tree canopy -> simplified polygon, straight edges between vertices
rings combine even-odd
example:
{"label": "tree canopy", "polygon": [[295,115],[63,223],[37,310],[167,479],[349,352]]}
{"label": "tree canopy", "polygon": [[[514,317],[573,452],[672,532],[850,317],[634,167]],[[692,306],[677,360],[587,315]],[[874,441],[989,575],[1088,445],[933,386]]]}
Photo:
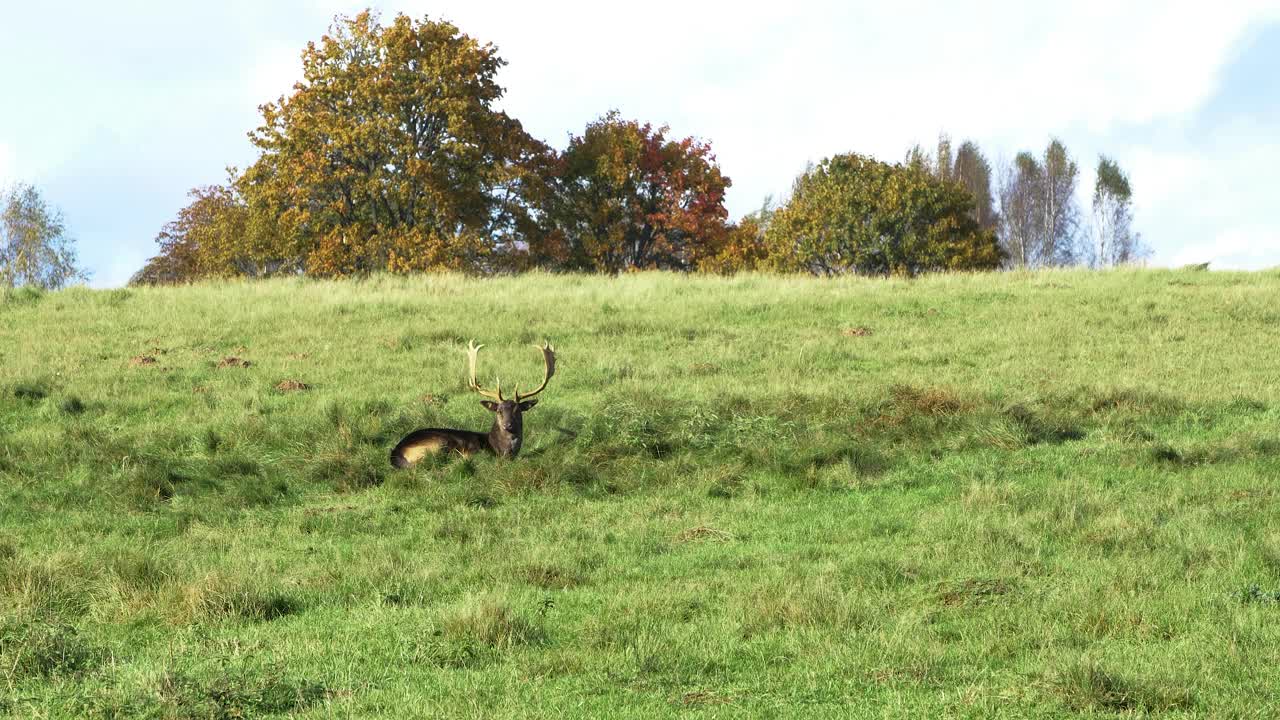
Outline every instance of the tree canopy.
{"label": "tree canopy", "polygon": [[925,271],[990,269],[998,266],[1002,258],[994,233],[979,227],[973,215],[974,199],[962,186],[934,178],[923,170],[884,163],[861,155],[847,154],[829,158],[799,178],[790,201],[773,216],[766,235],[776,267],[786,270],[807,270],[820,274],[846,273],[914,275]]}
{"label": "tree canopy", "polygon": [[35,286],[44,289],[57,289],[78,281],[87,280],[87,273],[78,267],[74,241],[69,234],[61,211],[49,205],[40,192],[33,185],[19,184],[0,194],[0,286],[7,287]]}
{"label": "tree canopy", "polygon": [[572,138],[557,164],[550,210],[555,236],[549,242],[563,256],[557,266],[567,269],[613,272],[638,269],[691,270],[720,250],[727,233],[724,197],[731,180],[721,173],[709,144],[690,137],[678,140],[667,138],[668,128],[621,119],[615,111],[588,125],[583,134]]}
{"label": "tree canopy", "polygon": [[376,270],[403,271],[480,266],[493,261],[491,255],[520,241],[530,222],[519,195],[527,164],[546,149],[527,135],[518,122],[493,107],[503,92],[494,77],[504,63],[492,45],[482,45],[447,22],[398,16],[386,27],[368,10],[352,18],[338,18],[328,34],[302,52],[303,78],[290,96],[262,106],[263,125],[250,135],[261,154],[238,183],[249,204],[264,207],[276,221],[283,246],[291,248],[308,274],[345,275]]}
{"label": "tree canopy", "polygon": [[1129,178],[1114,160],[1105,156],[1100,156],[1096,170],[1094,191],[1092,199],[1093,222],[1091,232],[1090,264],[1094,267],[1116,266],[1141,260],[1149,254],[1149,250],[1142,242],[1141,235],[1133,230],[1132,191]]}
{"label": "tree canopy", "polygon": [[835,273],[895,274],[1068,264],[1125,262],[1143,255],[1136,242],[1126,176],[1110,160],[1102,164],[1088,233],[1075,198],[1079,175],[1077,164],[1055,138],[1041,156],[1021,152],[993,186],[993,168],[974,141],[954,146],[944,133],[931,153],[916,145],[899,166],[851,153],[832,157],[797,178],[787,201],[730,222],[725,203],[730,184],[707,140],[672,135],[671,129],[609,112],[590,123],[559,152],[531,136],[499,106],[504,92],[496,77],[505,63],[493,45],[480,43],[448,22],[398,15],[385,25],[374,11],[336,17],[327,34],[301,52],[302,78],[288,93],[259,107],[263,123],[249,134],[259,156],[242,174],[233,169],[227,183],[192,189],[189,203],[156,237],[160,251],[133,279],[140,283],[181,282],[205,277],[295,274],[336,277],[370,273],[451,270],[486,273],[540,269],[613,273],[649,269],[729,273],[757,269]]}

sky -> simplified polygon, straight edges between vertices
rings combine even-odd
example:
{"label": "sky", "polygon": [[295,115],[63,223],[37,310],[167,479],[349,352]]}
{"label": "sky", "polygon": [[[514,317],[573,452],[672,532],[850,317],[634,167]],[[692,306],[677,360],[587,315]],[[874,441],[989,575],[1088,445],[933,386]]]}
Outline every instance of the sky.
{"label": "sky", "polygon": [[[1046,7],[1020,0],[965,3],[791,0],[787,3],[671,1],[621,4],[571,0],[407,0],[371,5],[383,13],[447,19],[481,42],[493,42],[508,64],[497,78],[507,92],[499,104],[531,133],[558,148],[608,110],[709,141],[732,184],[726,203],[733,218],[758,208],[766,196],[781,197],[808,163],[850,150],[897,162],[915,142],[930,147],[944,131],[957,142],[972,138],[998,166],[1023,150],[1041,151],[1052,136],[1063,140],[1082,168],[1080,200],[1086,209],[1099,153],[1113,157],[1130,176],[1135,196],[1135,224],[1162,267],[1209,261],[1214,268],[1257,269],[1280,266],[1280,0],[1075,2]],[[224,181],[227,166],[245,167],[256,157],[246,135],[260,123],[259,105],[284,95],[301,76],[300,50],[325,32],[336,14],[354,14],[369,5],[319,0],[161,2],[6,2],[1,27],[0,187],[19,181],[36,185],[64,214],[95,287],[121,286],[156,251],[154,236],[184,206],[190,188]]]}

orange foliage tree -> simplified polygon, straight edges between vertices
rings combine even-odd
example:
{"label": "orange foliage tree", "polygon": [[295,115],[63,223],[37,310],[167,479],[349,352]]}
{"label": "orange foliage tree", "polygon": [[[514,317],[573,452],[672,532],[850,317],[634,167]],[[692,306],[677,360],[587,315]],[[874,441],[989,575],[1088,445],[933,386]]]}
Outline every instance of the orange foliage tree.
{"label": "orange foliage tree", "polygon": [[248,276],[255,277],[299,271],[299,261],[287,248],[281,247],[275,225],[261,212],[249,206],[232,181],[225,185],[198,187],[189,192],[190,203],[179,211],[177,217],[162,228],[156,239],[160,251],[130,281],[134,284],[168,284],[212,277]]}
{"label": "orange foliage tree", "polygon": [[701,272],[724,274],[765,269],[770,267],[770,254],[766,233],[775,211],[771,198],[767,198],[760,209],[743,217],[739,221],[728,226],[724,240],[713,254],[706,255],[699,261],[697,269]]}
{"label": "orange foliage tree", "polygon": [[531,168],[547,150],[526,134],[519,123],[493,107],[503,93],[494,76],[504,63],[492,45],[482,45],[449,23],[398,16],[386,27],[368,10],[350,18],[338,17],[328,34],[302,52],[303,78],[290,95],[262,106],[263,125],[249,136],[262,154],[238,183],[250,205],[268,210],[276,225],[280,245],[291,249],[309,275],[340,276],[382,270],[401,272],[436,269],[488,270],[501,266],[504,256],[528,245],[524,234],[538,229],[522,196],[538,180]]}

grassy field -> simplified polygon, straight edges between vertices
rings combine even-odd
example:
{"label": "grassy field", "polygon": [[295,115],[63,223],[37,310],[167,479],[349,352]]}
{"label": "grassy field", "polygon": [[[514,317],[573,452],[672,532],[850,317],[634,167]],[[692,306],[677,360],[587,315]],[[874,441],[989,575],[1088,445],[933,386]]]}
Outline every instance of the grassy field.
{"label": "grassy field", "polygon": [[[1130,271],[944,276],[915,280],[535,276],[481,280],[447,276],[334,283],[297,280],[160,289],[5,293],[0,305],[0,714],[16,717],[501,717],[1277,717],[1280,701],[1280,273]],[[465,389],[465,342],[482,341],[481,376],[531,386],[543,371],[533,343],[549,337],[559,349],[559,373],[525,422],[526,446],[519,460],[442,460],[401,472],[388,466],[387,451],[408,430],[435,425],[487,430],[491,417]]]}

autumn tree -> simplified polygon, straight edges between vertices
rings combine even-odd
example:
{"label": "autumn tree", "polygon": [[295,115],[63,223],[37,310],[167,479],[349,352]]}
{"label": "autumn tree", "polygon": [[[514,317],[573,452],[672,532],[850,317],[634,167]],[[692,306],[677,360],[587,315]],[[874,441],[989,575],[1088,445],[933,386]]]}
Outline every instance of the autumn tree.
{"label": "autumn tree", "polygon": [[301,263],[296,254],[282,244],[270,217],[259,208],[251,208],[236,188],[234,179],[226,184],[194,188],[189,193],[190,203],[180,210],[176,218],[164,226],[156,238],[160,251],[131,279],[130,284],[169,284],[194,281],[202,278],[239,276],[258,277],[283,273],[289,274],[301,272]]}
{"label": "autumn tree", "polygon": [[690,137],[678,140],[666,137],[670,129],[621,119],[615,111],[589,124],[582,135],[573,137],[559,159],[549,213],[554,229],[547,240],[561,256],[556,266],[564,269],[615,272],[637,269],[690,270],[720,252],[727,236],[724,196],[731,180],[720,171],[709,144]]}
{"label": "autumn tree", "polygon": [[748,272],[767,268],[770,264],[769,249],[766,238],[767,231],[776,209],[772,197],[766,197],[759,209],[746,215],[736,222],[729,225],[723,241],[714,254],[706,255],[699,261],[697,269],[702,272],[709,272],[728,275],[740,272]]}
{"label": "autumn tree", "polygon": [[263,124],[249,136],[262,155],[246,172],[239,185],[249,207],[266,209],[276,226],[281,247],[310,274],[336,276],[379,270],[406,271],[446,268],[490,270],[504,253],[524,247],[536,226],[522,195],[536,180],[531,167],[546,149],[526,134],[519,123],[494,107],[504,92],[494,79],[503,62],[492,45],[482,45],[447,22],[398,16],[386,26],[369,10],[353,17],[339,17],[321,41],[309,43],[302,55],[303,77],[289,96],[261,106]]}
{"label": "autumn tree", "polygon": [[38,190],[33,185],[19,184],[0,194],[0,286],[11,288],[30,285],[44,289],[57,289],[78,281],[87,280],[87,273],[78,267],[74,241],[69,234],[61,211],[49,205]]}
{"label": "autumn tree", "polygon": [[1140,235],[1133,230],[1132,191],[1129,179],[1116,162],[1105,156],[1099,156],[1092,202],[1092,215],[1090,263],[1093,267],[1114,266],[1139,261],[1150,252],[1142,243]]}
{"label": "autumn tree", "polygon": [[774,215],[766,233],[773,265],[781,270],[805,270],[818,274],[856,273],[913,275],[934,270],[977,270],[997,267],[1002,259],[994,234],[979,227],[973,216],[973,197],[958,184],[939,180],[919,168],[887,164],[855,153],[831,157],[798,178],[789,202]]}

